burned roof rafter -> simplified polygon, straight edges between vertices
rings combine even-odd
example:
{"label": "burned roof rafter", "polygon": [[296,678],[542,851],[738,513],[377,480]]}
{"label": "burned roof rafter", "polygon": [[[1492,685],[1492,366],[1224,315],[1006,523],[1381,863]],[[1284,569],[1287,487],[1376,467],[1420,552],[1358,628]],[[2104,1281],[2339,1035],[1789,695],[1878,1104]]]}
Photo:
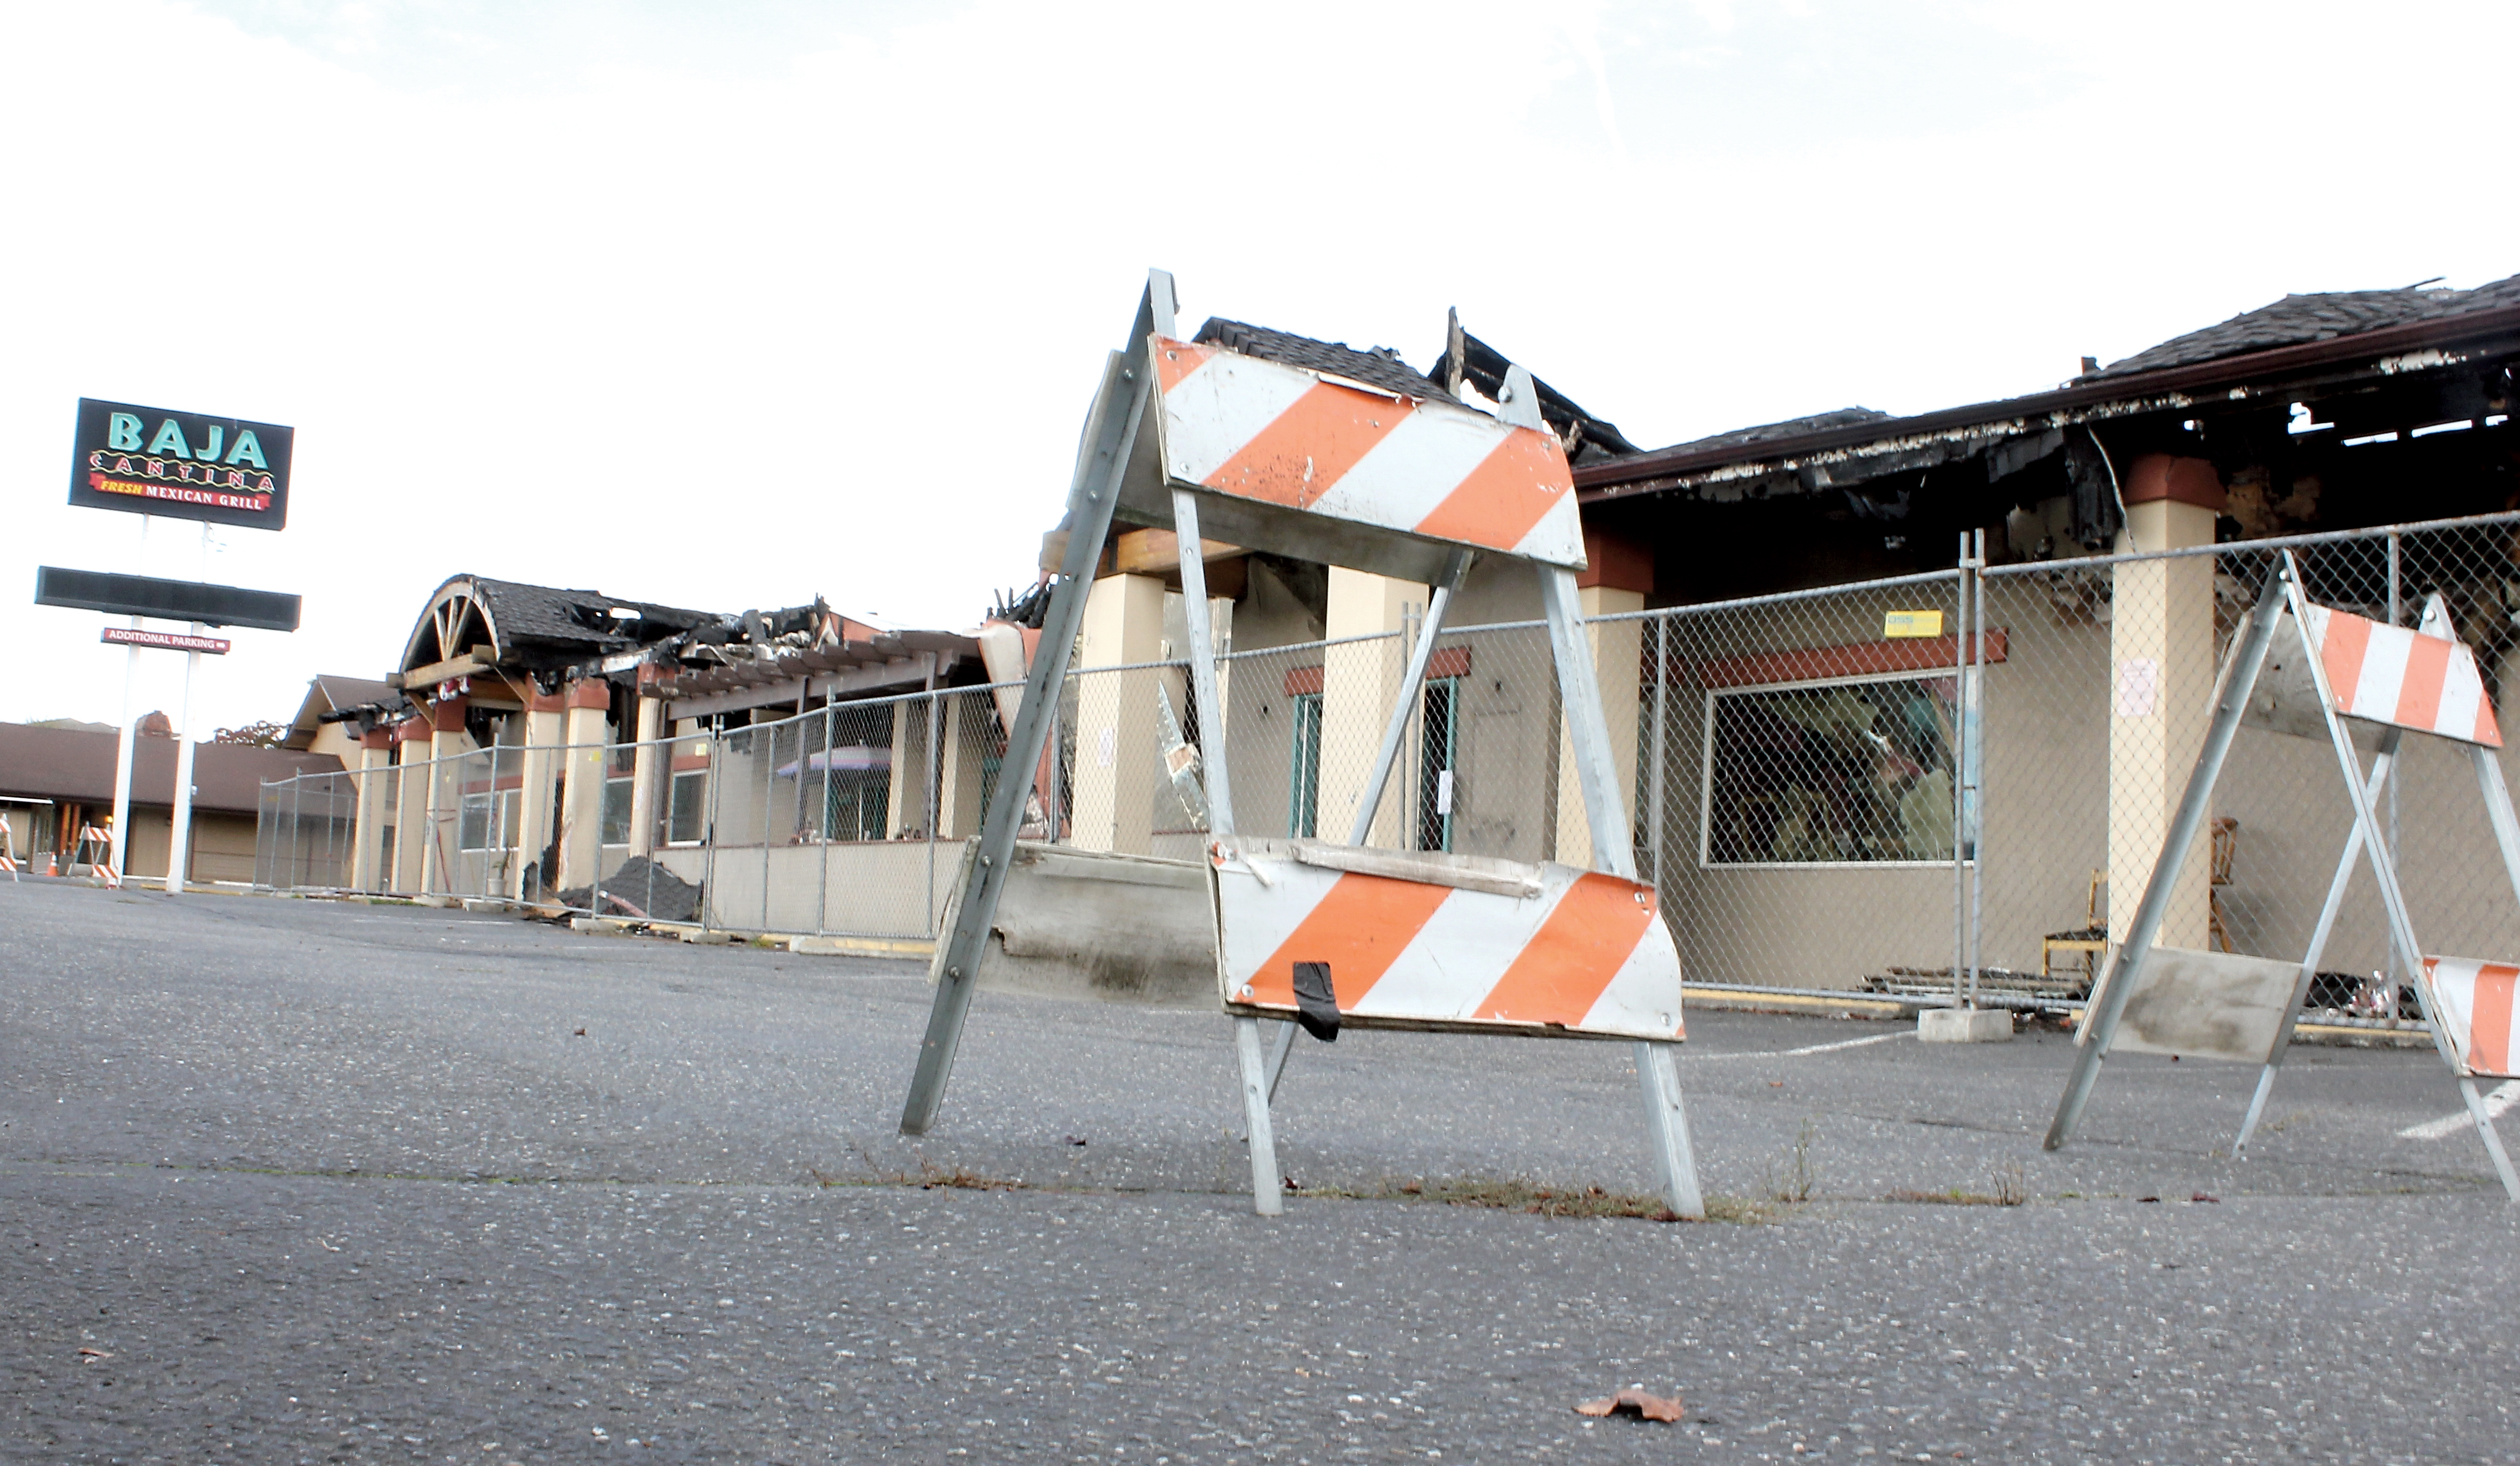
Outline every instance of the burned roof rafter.
{"label": "burned roof rafter", "polygon": [[2504,359],[2520,355],[2520,303],[2461,316],[2424,320],[2328,340],[2123,377],[2088,379],[2050,392],[1899,418],[1870,419],[1770,438],[1709,439],[1575,470],[1579,493],[1587,504],[1684,490],[1722,499],[1722,485],[1796,476],[1811,488],[1974,455],[2005,439],[2147,416],[2223,410],[2239,403],[2318,401],[2333,390],[2361,390],[2375,382],[2470,367],[2498,372]]}

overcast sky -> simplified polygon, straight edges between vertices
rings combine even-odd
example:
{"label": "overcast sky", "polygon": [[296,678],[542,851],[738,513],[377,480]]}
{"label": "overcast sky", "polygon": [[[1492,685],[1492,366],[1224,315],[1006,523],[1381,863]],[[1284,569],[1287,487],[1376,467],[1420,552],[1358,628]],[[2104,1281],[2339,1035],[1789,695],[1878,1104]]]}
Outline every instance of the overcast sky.
{"label": "overcast sky", "polygon": [[[8,0],[9,86],[0,92],[0,719],[115,716],[123,654],[95,643],[101,617],[28,606],[36,564],[151,571],[305,594],[298,634],[245,631],[206,674],[199,727],[289,716],[315,671],[382,675],[438,582],[466,571],[723,612],[811,599],[906,625],[969,626],[997,589],[1031,581],[1039,533],[1058,517],[1085,399],[1151,263],[1178,273],[1186,328],[1213,313],[1433,360],[1446,311],[1644,445],[1856,403],[1900,413],[2020,393],[2292,292],[2485,281],[2520,271],[2520,195],[2507,170],[2518,6],[2259,4],[1599,3],[887,4],[477,0]],[[298,430],[291,527],[279,534],[160,521],[143,562],[136,517],[66,507],[74,400],[83,395],[290,424]],[[135,710],[176,705],[183,659],[150,653]]]}

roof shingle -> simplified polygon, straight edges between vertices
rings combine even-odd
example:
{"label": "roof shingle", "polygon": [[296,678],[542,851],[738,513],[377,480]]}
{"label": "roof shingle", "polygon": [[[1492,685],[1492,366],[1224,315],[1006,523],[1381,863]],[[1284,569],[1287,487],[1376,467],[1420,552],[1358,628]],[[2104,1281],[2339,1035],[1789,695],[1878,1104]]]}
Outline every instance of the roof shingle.
{"label": "roof shingle", "polygon": [[2520,302],[2520,276],[2514,276],[2467,291],[2413,288],[2289,295],[2274,302],[2203,329],[2177,337],[2110,365],[2083,380],[2105,379],[2352,335],[2408,322],[2452,316]]}

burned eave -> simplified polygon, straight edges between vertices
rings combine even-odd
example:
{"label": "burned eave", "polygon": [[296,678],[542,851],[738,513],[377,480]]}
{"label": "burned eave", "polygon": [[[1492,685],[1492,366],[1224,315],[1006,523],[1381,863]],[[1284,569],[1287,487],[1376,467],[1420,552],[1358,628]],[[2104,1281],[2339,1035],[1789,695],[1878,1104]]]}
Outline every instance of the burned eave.
{"label": "burned eave", "polygon": [[979,665],[975,639],[948,632],[907,631],[806,648],[768,649],[768,655],[715,665],[683,665],[653,682],[652,692],[670,701],[669,716],[681,718],[779,704],[802,705],[810,700],[947,685]]}
{"label": "burned eave", "polygon": [[1675,493],[1716,502],[1811,492],[1976,456],[2012,439],[2125,420],[2228,409],[2231,405],[2318,400],[2328,393],[2429,374],[2492,368],[2520,356],[2520,304],[2145,372],[2083,380],[2049,392],[1876,422],[1865,422],[1751,443],[1695,443],[1575,468],[1580,500],[1588,505]]}

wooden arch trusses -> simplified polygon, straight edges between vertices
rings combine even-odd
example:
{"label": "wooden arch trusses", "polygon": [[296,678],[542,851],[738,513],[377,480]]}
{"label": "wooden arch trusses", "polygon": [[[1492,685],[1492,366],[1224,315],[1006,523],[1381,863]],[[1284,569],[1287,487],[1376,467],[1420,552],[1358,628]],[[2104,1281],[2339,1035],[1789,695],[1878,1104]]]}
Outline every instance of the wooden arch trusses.
{"label": "wooden arch trusses", "polygon": [[406,672],[455,661],[478,646],[492,647],[491,661],[498,661],[500,645],[499,631],[486,599],[480,596],[472,576],[466,575],[449,578],[433,594],[426,611],[413,628],[397,669]]}

